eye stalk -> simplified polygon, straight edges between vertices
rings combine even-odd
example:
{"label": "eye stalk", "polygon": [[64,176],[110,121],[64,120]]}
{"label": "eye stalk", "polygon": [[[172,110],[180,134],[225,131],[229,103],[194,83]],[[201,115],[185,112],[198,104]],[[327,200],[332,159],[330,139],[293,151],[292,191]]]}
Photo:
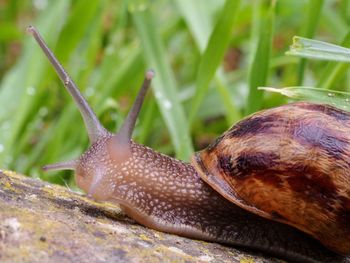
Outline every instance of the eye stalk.
{"label": "eye stalk", "polygon": [[[74,100],[83,118],[91,144],[93,144],[102,138],[112,135],[101,125],[96,115],[87,102],[74,82],[67,73],[63,67],[44,41],[36,28],[30,25],[27,30],[35,39],[52,65],[67,90]],[[120,145],[124,149],[126,145],[129,149],[132,134],[135,124],[146,94],[154,75],[154,70],[148,70],[145,75],[145,78],[143,84],[131,109],[128,114],[128,115],[118,133],[114,134],[111,143],[113,152],[120,152]],[[75,170],[80,160],[73,160],[69,161],[43,166],[44,171],[53,170],[64,170],[66,169]]]}
{"label": "eye stalk", "polygon": [[41,168],[45,171],[63,170],[76,170],[76,168],[79,162],[77,161],[79,160],[68,160],[70,161],[61,162],[53,164],[46,165]]}
{"label": "eye stalk", "polygon": [[115,137],[119,142],[120,143],[129,144],[131,139],[132,133],[134,129],[136,121],[144,100],[146,94],[148,89],[149,89],[151,81],[154,77],[155,75],[154,71],[151,69],[146,72],[144,81],[131,109],[128,114],[122,126],[118,132]]}
{"label": "eye stalk", "polygon": [[53,53],[42,38],[40,34],[34,26],[30,26],[26,29],[28,33],[32,34],[35,39],[54,68],[59,77],[63,83],[67,90],[73,98],[80,111],[84,121],[89,137],[91,144],[95,142],[100,138],[108,135],[108,131],[103,127],[97,118],[95,114],[83,96],[74,82],[57,59]]}

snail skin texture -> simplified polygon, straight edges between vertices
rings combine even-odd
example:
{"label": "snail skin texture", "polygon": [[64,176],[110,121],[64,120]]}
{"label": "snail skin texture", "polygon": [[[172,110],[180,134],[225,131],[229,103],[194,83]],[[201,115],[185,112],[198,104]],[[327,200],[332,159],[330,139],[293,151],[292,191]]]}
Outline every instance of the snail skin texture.
{"label": "snail skin texture", "polygon": [[187,237],[244,247],[260,251],[294,262],[346,262],[346,257],[350,252],[350,118],[350,114],[330,106],[307,103],[295,103],[259,112],[250,116],[233,126],[206,149],[195,154],[192,159],[192,165],[164,155],[132,141],[131,135],[146,92],[154,75],[152,71],[147,72],[143,85],[126,119],[118,133],[112,134],[103,127],[73,82],[44,42],[35,28],[29,26],[28,31],[33,35],[54,67],[65,86],[74,99],[82,115],[91,143],[90,148],[78,159],[46,166],[45,170],[75,169],[77,185],[95,200],[118,203],[126,214],[141,224],[154,229]]}

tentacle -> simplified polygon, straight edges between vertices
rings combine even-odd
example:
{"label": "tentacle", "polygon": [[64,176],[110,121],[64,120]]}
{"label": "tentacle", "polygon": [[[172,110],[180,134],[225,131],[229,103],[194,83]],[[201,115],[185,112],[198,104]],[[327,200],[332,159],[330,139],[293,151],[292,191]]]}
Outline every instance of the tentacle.
{"label": "tentacle", "polygon": [[108,131],[103,127],[97,118],[95,114],[79,90],[76,85],[66,72],[65,70],[53,53],[48,47],[42,38],[39,33],[33,26],[29,26],[27,29],[28,32],[33,35],[36,40],[54,68],[67,90],[73,98],[80,111],[84,121],[90,140],[91,144],[98,140],[100,138],[108,135]]}
{"label": "tentacle", "polygon": [[43,167],[41,168],[45,171],[60,170],[76,170],[76,168],[78,164],[78,160],[68,160],[70,161],[66,161],[53,164],[46,165]]}
{"label": "tentacle", "polygon": [[123,144],[129,144],[131,139],[132,133],[135,126],[136,121],[142,105],[146,94],[148,89],[149,89],[151,81],[155,75],[153,70],[148,70],[145,75],[145,78],[142,86],[136,98],[134,103],[127,116],[122,126],[116,135],[114,136],[115,140],[118,140],[118,145]]}

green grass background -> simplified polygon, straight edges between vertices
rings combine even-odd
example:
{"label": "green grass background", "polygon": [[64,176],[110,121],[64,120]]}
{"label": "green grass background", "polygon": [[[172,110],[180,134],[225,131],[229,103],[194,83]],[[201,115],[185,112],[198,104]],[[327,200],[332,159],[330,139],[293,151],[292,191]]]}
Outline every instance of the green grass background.
{"label": "green grass background", "polygon": [[153,68],[157,74],[144,105],[133,136],[135,141],[145,144],[157,150],[187,161],[193,152],[204,148],[226,129],[245,116],[258,110],[286,103],[287,99],[280,95],[257,90],[258,86],[281,87],[303,85],[348,91],[348,64],[301,59],[284,55],[294,35],[298,35],[349,46],[350,1],[322,0],[297,1],[293,0],[268,1],[260,0],[241,1],[235,0],[175,0],[171,1],[119,0],[86,1],[80,0],[0,1],[0,168],[13,170],[56,183],[74,185],[70,172],[43,173],[40,168],[45,164],[71,159],[80,155],[88,146],[88,138],[78,111],[44,55],[31,37],[24,32],[29,24],[36,26],[50,47],[80,88],[101,121],[109,130],[116,131],[120,126],[138,91],[146,69]]}

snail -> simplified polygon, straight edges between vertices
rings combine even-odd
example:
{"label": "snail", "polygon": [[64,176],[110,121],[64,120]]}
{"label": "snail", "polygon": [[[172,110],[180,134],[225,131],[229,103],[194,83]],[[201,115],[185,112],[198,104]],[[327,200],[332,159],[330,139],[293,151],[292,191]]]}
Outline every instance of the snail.
{"label": "snail", "polygon": [[161,231],[191,238],[250,248],[296,262],[343,262],[350,251],[350,114],[328,105],[298,102],[258,112],[242,120],[228,130],[207,148],[194,154],[191,163],[180,161],[157,152],[132,140],[132,132],[147,90],[154,75],[153,71],[147,70],[143,84],[132,107],[119,131],[114,135],[104,128],[74,83],[34,27],[30,26],[27,30],[32,34],[48,58],[81,112],[91,144],[90,148],[77,159],[45,166],[44,170],[59,170],[70,169],[75,171],[77,185],[95,200],[116,202],[127,215],[142,225]]}

